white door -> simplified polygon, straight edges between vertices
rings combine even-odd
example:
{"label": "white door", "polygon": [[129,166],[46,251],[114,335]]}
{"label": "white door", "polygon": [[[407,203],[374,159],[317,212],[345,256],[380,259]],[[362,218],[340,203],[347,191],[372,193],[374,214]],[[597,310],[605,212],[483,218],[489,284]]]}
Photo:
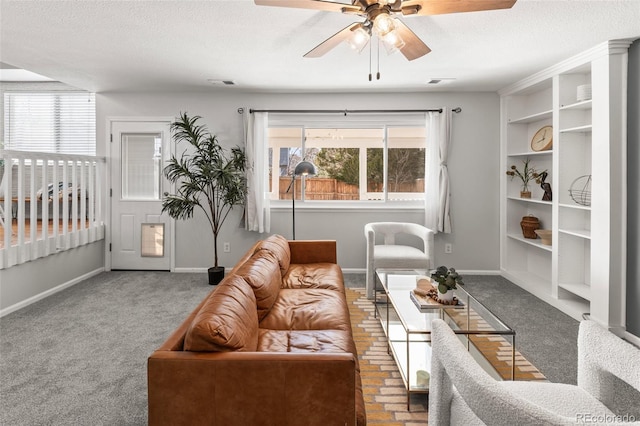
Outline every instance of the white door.
{"label": "white door", "polygon": [[170,138],[170,121],[112,121],[111,129],[111,269],[142,270],[171,270],[171,245],[170,218],[167,213],[162,213],[162,194],[170,188],[163,174],[163,167],[170,154],[169,144]]}

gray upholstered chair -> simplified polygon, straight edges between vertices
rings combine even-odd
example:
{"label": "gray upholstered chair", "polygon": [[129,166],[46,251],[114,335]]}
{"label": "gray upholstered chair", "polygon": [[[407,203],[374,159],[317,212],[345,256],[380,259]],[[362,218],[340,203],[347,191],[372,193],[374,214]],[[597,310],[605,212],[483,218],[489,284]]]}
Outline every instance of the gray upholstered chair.
{"label": "gray upholstered chair", "polygon": [[614,384],[617,377],[631,387],[640,390],[640,349],[624,341],[592,321],[584,321],[580,324],[578,340],[578,369],[577,386],[573,385],[545,382],[509,381],[496,381],[478,365],[448,325],[443,320],[432,320],[432,353],[429,395],[429,425],[439,426],[448,425],[532,426],[544,425],[607,424],[629,424],[640,425],[640,418],[618,412],[619,418],[608,407],[614,407]]}
{"label": "gray upholstered chair", "polygon": [[[366,224],[364,230],[367,245],[366,260],[367,264],[366,281],[366,292],[369,299],[374,298],[375,270],[379,268],[414,269],[434,269],[434,232],[424,226],[413,223],[391,222],[376,222]],[[396,237],[400,234],[405,234],[417,237],[421,240],[420,249],[409,245],[396,244]],[[384,244],[375,244],[382,241]]]}

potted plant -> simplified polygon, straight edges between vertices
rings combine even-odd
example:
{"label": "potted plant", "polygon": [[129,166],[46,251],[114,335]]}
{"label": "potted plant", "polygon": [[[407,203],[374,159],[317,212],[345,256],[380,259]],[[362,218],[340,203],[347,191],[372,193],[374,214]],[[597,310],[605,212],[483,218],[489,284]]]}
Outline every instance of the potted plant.
{"label": "potted plant", "polygon": [[522,172],[518,170],[516,166],[512,165],[506,173],[512,179],[517,176],[522,182],[521,190],[520,194],[521,198],[531,198],[531,193],[529,189],[529,182],[534,179],[540,184],[539,178],[541,174],[547,171],[537,172],[530,164],[530,159],[523,160],[523,161],[524,166]]}
{"label": "potted plant", "polygon": [[448,290],[457,289],[457,285],[464,285],[463,277],[456,272],[454,268],[448,268],[445,266],[440,266],[431,274],[431,278],[437,283],[438,295],[439,300],[445,301],[449,302],[453,300],[453,292]]}
{"label": "potted plant", "polygon": [[209,284],[218,284],[224,276],[224,268],[218,265],[218,235],[232,208],[237,205],[244,205],[247,192],[247,185],[245,173],[246,161],[244,150],[236,146],[227,155],[215,135],[211,135],[205,125],[198,124],[199,116],[189,117],[186,112],[180,114],[180,118],[171,124],[172,136],[176,144],[186,143],[190,146],[179,157],[173,155],[164,169],[164,174],[169,181],[176,184],[176,194],[167,194],[162,203],[162,211],[167,212],[173,219],[187,219],[193,216],[195,207],[199,207],[207,217],[214,240],[214,266],[209,269]]}

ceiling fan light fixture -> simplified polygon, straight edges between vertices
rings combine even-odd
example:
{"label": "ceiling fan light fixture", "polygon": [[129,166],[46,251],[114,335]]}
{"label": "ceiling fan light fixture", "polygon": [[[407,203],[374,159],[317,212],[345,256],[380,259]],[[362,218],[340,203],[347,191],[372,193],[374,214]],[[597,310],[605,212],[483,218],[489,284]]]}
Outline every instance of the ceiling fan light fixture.
{"label": "ceiling fan light fixture", "polygon": [[373,25],[375,33],[380,37],[383,37],[396,28],[394,20],[388,13],[380,13],[374,18]]}
{"label": "ceiling fan light fixture", "polygon": [[397,51],[401,49],[405,46],[405,42],[397,31],[393,30],[385,35],[385,36],[381,38],[384,46],[388,54],[390,55]]}
{"label": "ceiling fan light fixture", "polygon": [[351,36],[345,41],[351,48],[360,53],[368,43],[371,37],[369,31],[361,26],[352,32]]}

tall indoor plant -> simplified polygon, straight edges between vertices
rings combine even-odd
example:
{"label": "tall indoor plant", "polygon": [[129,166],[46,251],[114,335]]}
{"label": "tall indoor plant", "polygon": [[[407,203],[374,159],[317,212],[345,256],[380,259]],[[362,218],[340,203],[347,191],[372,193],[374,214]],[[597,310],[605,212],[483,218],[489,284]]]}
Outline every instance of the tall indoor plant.
{"label": "tall indoor plant", "polygon": [[205,125],[198,124],[199,116],[189,117],[185,112],[180,114],[180,118],[171,124],[172,136],[177,146],[184,142],[190,145],[179,156],[173,155],[164,169],[164,173],[169,181],[176,184],[176,194],[170,194],[164,197],[162,212],[166,211],[173,219],[187,219],[192,217],[196,206],[206,214],[214,240],[214,267],[209,269],[209,284],[217,284],[224,276],[224,268],[218,265],[218,239],[219,233],[232,208],[237,205],[245,205],[247,186],[245,171],[246,163],[245,151],[239,147],[233,148],[226,154],[215,135],[211,135]]}

